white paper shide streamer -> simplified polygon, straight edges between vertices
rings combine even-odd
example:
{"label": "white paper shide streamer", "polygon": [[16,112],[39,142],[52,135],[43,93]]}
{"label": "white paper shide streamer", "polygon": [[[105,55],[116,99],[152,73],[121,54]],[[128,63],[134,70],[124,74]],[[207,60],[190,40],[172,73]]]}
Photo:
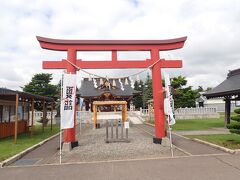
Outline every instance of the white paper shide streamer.
{"label": "white paper shide streamer", "polygon": [[94,89],[95,88],[99,87],[97,86],[97,82],[95,78],[93,78]]}
{"label": "white paper shide streamer", "polygon": [[129,77],[130,83],[132,88],[134,89],[134,81],[131,76]]}
{"label": "white paper shide streamer", "polygon": [[122,91],[124,91],[123,83],[122,82],[120,78],[119,80],[120,86]]}

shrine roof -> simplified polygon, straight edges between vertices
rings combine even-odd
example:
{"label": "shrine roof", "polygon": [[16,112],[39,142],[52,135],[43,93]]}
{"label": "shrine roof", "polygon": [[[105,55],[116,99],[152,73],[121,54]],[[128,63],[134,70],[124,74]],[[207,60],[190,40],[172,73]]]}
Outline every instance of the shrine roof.
{"label": "shrine roof", "polygon": [[[121,90],[121,86],[118,80],[115,80],[116,85],[115,89],[113,88],[105,88],[101,89],[100,86],[100,78],[96,78],[96,80],[98,88],[95,88],[94,85],[93,81],[89,81],[89,79],[88,78],[84,78],[81,82],[81,86],[79,91],[80,97],[98,97],[102,95],[102,94],[106,92],[110,92],[113,96],[117,96],[128,97],[142,93],[139,91],[137,91],[132,88],[130,84],[130,82],[128,79],[128,85],[125,85],[125,82],[122,78],[123,88],[124,86],[124,91]],[[113,79],[109,79],[109,81],[112,85],[113,83]]]}
{"label": "shrine roof", "polygon": [[208,98],[221,97],[231,96],[236,95],[240,96],[240,69],[234,69],[236,70],[229,71],[229,72],[226,79],[221,83],[217,86],[211,90],[203,94],[205,96]]}

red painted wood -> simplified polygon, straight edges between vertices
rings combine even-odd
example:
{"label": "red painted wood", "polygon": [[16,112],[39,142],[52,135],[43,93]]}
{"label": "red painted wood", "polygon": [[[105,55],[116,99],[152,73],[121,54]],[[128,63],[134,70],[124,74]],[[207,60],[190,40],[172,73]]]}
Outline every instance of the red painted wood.
{"label": "red painted wood", "polygon": [[[6,137],[13,136],[15,131],[15,122],[3,122],[5,123],[0,123],[0,138],[4,138]],[[18,121],[18,134],[26,132],[28,132],[27,121],[25,120],[20,120],[22,121]]]}
{"label": "red painted wood", "polygon": [[[159,51],[172,50],[182,48],[187,38],[188,37],[184,37],[175,39],[163,40],[65,40],[53,39],[41,37],[37,37],[41,47],[45,49],[61,51],[68,51],[68,60],[79,67],[83,69],[98,69],[131,68],[147,68],[152,65],[160,59]],[[152,68],[154,106],[155,122],[155,132],[156,138],[161,138],[166,136],[165,131],[165,116],[163,110],[163,92],[162,85],[161,68],[182,68],[182,60],[162,60],[155,64]],[[76,51],[112,51],[112,61],[88,61],[76,60]],[[117,61],[117,51],[136,51],[151,51],[151,59],[143,61]],[[65,60],[60,61],[43,61],[43,69],[67,69],[67,73],[76,73],[76,68],[69,63]],[[75,141],[75,128],[64,130],[64,141],[71,142]]]}
{"label": "red painted wood", "polygon": [[[73,113],[75,113],[74,118],[74,126],[73,128],[65,129],[64,130],[63,138],[64,142],[74,142],[76,141],[75,137],[76,131],[76,111]],[[71,49],[68,52],[67,56],[68,60],[74,64],[76,64],[76,59],[77,55],[75,50]],[[66,69],[68,74],[76,74],[76,68],[69,63],[67,63]],[[76,110],[76,106],[75,104],[75,108]]]}
{"label": "red painted wood", "polygon": [[64,45],[62,44],[69,45],[74,45],[78,44],[83,45],[124,45],[128,44],[133,45],[148,45],[165,44],[169,44],[186,41],[187,37],[182,37],[173,39],[157,40],[74,40],[56,39],[49,38],[37,36],[36,37],[39,42],[43,42],[51,44],[57,44]]}
{"label": "red painted wood", "polygon": [[66,69],[67,65],[67,61],[63,60],[61,61],[43,61],[42,64],[43,69]]}
{"label": "red painted wood", "polygon": [[[153,93],[154,105],[155,123],[155,134],[156,138],[162,138],[166,136],[165,131],[165,121],[164,106],[163,102],[164,102],[163,94],[161,70],[161,64],[158,63],[154,65],[152,69],[152,85]],[[154,48],[151,52],[151,56],[152,60],[156,62],[159,58],[159,51],[155,49]]]}
{"label": "red painted wood", "polygon": [[36,36],[42,48],[45,49],[63,51],[68,51],[69,49],[73,49],[83,51],[120,51],[137,50],[141,51],[145,51],[153,49],[166,50],[170,50],[182,48],[187,38],[187,37],[178,38],[174,39],[162,40],[68,40],[54,39]]}
{"label": "red painted wood", "polygon": [[[91,69],[95,68],[104,69],[112,69],[117,68],[115,69],[124,68],[146,68],[153,64],[154,62],[151,60],[145,60],[139,61],[141,60],[125,61],[106,61],[85,61],[77,60],[76,63],[77,66],[82,68],[85,69]],[[69,64],[66,60],[61,60],[63,61],[43,61],[43,69],[65,69],[66,65]],[[182,61],[180,60],[161,60],[159,63],[161,68],[181,68],[182,66]]]}

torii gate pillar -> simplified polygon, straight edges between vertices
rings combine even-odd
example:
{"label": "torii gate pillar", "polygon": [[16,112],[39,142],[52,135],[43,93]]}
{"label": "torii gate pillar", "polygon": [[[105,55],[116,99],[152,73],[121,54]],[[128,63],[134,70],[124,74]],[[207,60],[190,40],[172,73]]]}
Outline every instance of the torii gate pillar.
{"label": "torii gate pillar", "polygon": [[[164,127],[165,127],[165,122],[164,105],[164,101],[162,84],[161,67],[159,62],[152,67],[152,84],[153,94],[154,106],[155,124],[155,138],[153,138],[153,142],[159,144],[157,143],[161,144],[162,140],[163,139],[161,138],[166,136],[165,132],[165,128],[161,128]],[[160,59],[158,50],[152,50],[151,53],[151,60],[152,58],[155,62],[156,61]]]}
{"label": "torii gate pillar", "polygon": [[[75,139],[76,130],[75,126],[76,128],[76,110],[74,113],[74,128],[64,129],[63,137],[63,141],[66,142],[72,142],[72,147],[74,147],[78,145],[78,143]],[[76,64],[77,55],[77,51],[73,49],[69,49],[67,52],[67,58],[71,63]],[[77,68],[73,67],[69,62],[66,67],[67,73],[70,74],[76,74],[76,69]],[[76,108],[76,103],[75,105],[75,110]]]}
{"label": "torii gate pillar", "polygon": [[[161,75],[161,68],[182,68],[182,60],[170,60],[160,59],[159,52],[164,51],[179,49],[183,47],[187,37],[183,37],[174,39],[162,40],[69,40],[53,39],[41,37],[36,37],[43,49],[46,49],[58,51],[67,51],[67,60],[57,61],[43,61],[43,69],[67,69],[67,73],[76,73],[76,66],[83,69],[108,69],[131,68],[145,68],[152,67],[152,77],[153,93],[154,103],[155,125],[155,136],[152,142],[161,144],[162,138],[166,136],[165,129],[165,119],[164,110],[162,82]],[[100,61],[94,60],[88,61],[84,61],[76,58],[77,51],[112,51],[112,60]],[[151,51],[151,59],[141,60],[123,60],[119,61],[117,58],[117,51]],[[64,130],[64,142],[71,142],[73,147],[78,144],[75,140],[75,127],[73,128]],[[76,126],[76,119],[75,124]]]}

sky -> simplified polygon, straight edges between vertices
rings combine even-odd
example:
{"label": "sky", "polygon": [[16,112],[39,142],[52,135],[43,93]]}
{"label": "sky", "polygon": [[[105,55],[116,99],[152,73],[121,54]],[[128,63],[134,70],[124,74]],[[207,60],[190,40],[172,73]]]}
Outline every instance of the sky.
{"label": "sky", "polygon": [[[30,0],[10,0],[6,1],[2,0],[0,8],[0,87],[4,87],[12,89],[19,90],[30,81],[33,75],[37,73],[53,73],[53,84],[57,83],[60,79],[62,70],[42,70],[42,60],[59,60],[66,59],[66,53],[62,52],[45,50],[41,49],[35,36],[40,36],[61,39],[102,39],[106,40],[110,39],[125,40],[156,40],[176,38],[186,36],[188,37],[184,47],[178,50],[160,52],[160,57],[167,59],[179,59],[183,60],[183,68],[179,69],[164,69],[162,73],[169,73],[171,77],[181,75],[186,77],[188,84],[196,88],[200,86],[205,88],[210,87],[214,87],[224,80],[229,70],[240,68],[240,0],[209,0],[205,1],[199,0],[103,0]],[[87,70],[103,76],[114,77],[125,75],[130,75],[141,70]],[[110,53],[94,53],[78,52],[78,59],[105,59],[109,57]],[[145,52],[140,53],[138,52],[125,53],[119,53],[119,58],[140,59],[145,59],[149,57],[149,53]],[[78,73],[79,78],[86,76],[86,74]],[[147,75],[145,73],[140,76],[143,78]]]}

